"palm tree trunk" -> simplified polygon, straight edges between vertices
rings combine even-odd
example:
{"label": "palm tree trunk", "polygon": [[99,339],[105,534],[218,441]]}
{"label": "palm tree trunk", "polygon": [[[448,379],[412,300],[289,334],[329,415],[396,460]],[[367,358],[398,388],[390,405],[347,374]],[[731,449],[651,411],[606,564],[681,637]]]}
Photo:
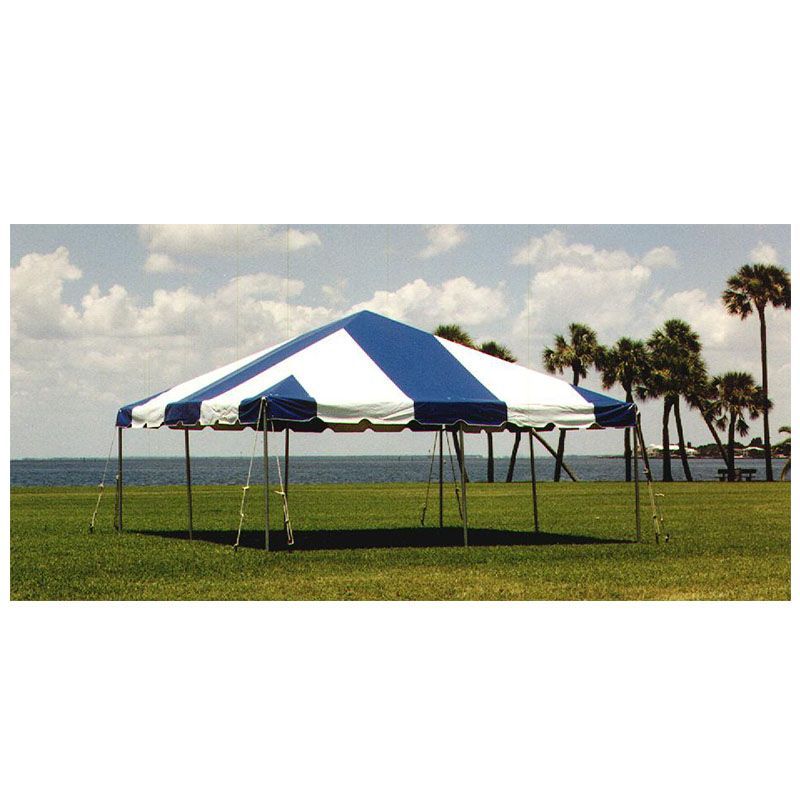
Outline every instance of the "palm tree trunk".
{"label": "palm tree trunk", "polygon": [[494,463],[493,442],[492,433],[486,430],[488,448],[487,457],[487,483],[494,483]]}
{"label": "palm tree trunk", "polygon": [[734,482],[734,440],[735,432],[736,414],[732,411],[730,411],[730,420],[728,434],[728,482]]}
{"label": "palm tree trunk", "polygon": [[513,482],[513,475],[517,456],[522,434],[519,431],[515,433],[514,443],[512,448],[506,480],[507,484]]}
{"label": "palm tree trunk", "polygon": [[726,467],[730,466],[728,462],[728,453],[720,438],[712,419],[710,415],[703,411],[701,411],[701,415],[713,437],[719,451],[722,459]]}
{"label": "palm tree trunk", "polygon": [[560,482],[562,464],[564,452],[565,444],[566,431],[562,429],[559,434],[559,438],[556,459],[554,475],[554,482]]}
{"label": "palm tree trunk", "polygon": [[674,407],[674,411],[678,437],[678,442],[680,455],[685,476],[687,482],[692,482],[693,478],[690,471],[686,450],[680,413],[680,399],[676,399]]}
{"label": "palm tree trunk", "polygon": [[[554,475],[554,482],[559,482],[560,480],[565,445],[566,431],[561,429],[559,436],[559,439],[556,460]],[[579,367],[573,363],[573,386],[578,386],[580,377]]]}
{"label": "palm tree trunk", "polygon": [[767,338],[765,316],[764,309],[759,307],[758,310],[760,326],[762,373],[762,385],[764,396],[763,414],[764,428],[764,444],[765,458],[766,480],[770,482],[774,480],[772,465],[772,458],[768,414],[769,409],[768,390],[767,345]]}
{"label": "palm tree trunk", "polygon": [[452,436],[453,442],[458,464],[463,464],[464,476],[465,482],[469,482],[469,477],[467,472],[465,460],[462,459],[461,454],[458,438],[456,431],[452,431]]}
{"label": "palm tree trunk", "polygon": [[662,419],[662,482],[673,482],[671,467],[671,454],[669,446],[669,419],[672,402],[670,398],[665,398],[664,403]]}

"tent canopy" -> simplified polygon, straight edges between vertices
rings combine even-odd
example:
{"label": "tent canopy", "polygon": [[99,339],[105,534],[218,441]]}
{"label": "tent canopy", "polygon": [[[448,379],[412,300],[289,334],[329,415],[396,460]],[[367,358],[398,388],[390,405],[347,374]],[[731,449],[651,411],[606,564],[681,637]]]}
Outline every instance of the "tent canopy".
{"label": "tent canopy", "polygon": [[342,430],[431,430],[440,428],[474,430],[633,427],[636,422],[636,406],[454,343],[369,311],[362,311],[118,409],[117,427],[150,428],[162,427],[236,430],[246,427],[260,427],[263,412],[271,429],[300,431]]}

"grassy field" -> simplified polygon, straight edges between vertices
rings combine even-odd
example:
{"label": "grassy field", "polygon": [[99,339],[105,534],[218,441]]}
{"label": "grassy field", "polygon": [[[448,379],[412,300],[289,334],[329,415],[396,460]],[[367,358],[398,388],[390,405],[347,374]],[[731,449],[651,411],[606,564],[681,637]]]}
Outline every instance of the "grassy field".
{"label": "grassy field", "polygon": [[[435,486],[431,496],[428,521],[438,527],[418,528],[424,485],[293,486],[290,495],[297,547],[264,553],[261,525],[264,492],[256,486],[249,495],[243,545],[236,553],[229,545],[235,535],[241,492],[239,487],[196,487],[194,494],[196,541],[185,539],[185,489],[181,487],[126,488],[124,535],[111,530],[113,490],[104,497],[95,534],[86,532],[97,490],[85,488],[14,489],[11,493],[11,599],[549,599],[790,599],[790,497],[788,484],[674,484],[658,488],[671,541],[655,545],[643,490],[642,543],[634,543],[633,487],[616,483],[542,484],[540,490],[541,537],[531,535],[530,487],[524,484],[471,484],[468,498],[473,547],[464,549],[451,485],[445,500],[445,532],[439,530]],[[279,527],[277,502],[273,503],[273,527]]]}

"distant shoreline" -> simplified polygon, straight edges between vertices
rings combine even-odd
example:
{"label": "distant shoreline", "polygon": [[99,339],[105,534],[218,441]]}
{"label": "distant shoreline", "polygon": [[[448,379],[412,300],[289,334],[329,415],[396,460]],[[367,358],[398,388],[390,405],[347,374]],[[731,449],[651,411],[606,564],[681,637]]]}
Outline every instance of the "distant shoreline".
{"label": "distant shoreline", "polygon": [[[430,458],[430,452],[417,454],[333,454],[317,455],[303,454],[291,455],[291,459],[409,459]],[[101,456],[55,456],[51,457],[26,457],[10,458],[11,463],[30,462],[78,461],[105,461]],[[619,454],[567,454],[564,460],[591,458],[623,460],[626,456]],[[185,458],[180,454],[173,455],[125,455],[125,459],[167,460]],[[192,455],[192,461],[207,459],[248,459],[248,455]],[[718,455],[696,456],[687,455],[687,460],[722,460]],[[478,454],[465,454],[466,460],[487,460],[485,455]],[[786,460],[787,456],[772,454],[772,460]],[[763,461],[764,457],[748,455],[745,459]],[[551,455],[536,455],[536,459],[553,459]],[[510,456],[496,456],[495,461],[509,460]],[[680,460],[680,455],[671,455],[671,460]],[[660,455],[649,458],[662,459]]]}

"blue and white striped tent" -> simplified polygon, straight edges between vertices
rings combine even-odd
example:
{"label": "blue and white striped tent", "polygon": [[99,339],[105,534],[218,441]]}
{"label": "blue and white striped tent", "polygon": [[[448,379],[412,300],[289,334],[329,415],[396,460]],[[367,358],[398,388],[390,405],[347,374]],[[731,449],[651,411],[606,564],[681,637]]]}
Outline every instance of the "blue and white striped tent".
{"label": "blue and white striped tent", "polygon": [[563,380],[496,358],[366,310],[259,352],[119,409],[116,423],[119,428],[206,428],[237,430],[246,427],[263,427],[263,414],[271,429],[300,431],[425,430],[462,428],[467,431],[578,429],[633,427],[636,423],[636,405],[571,385]]}

